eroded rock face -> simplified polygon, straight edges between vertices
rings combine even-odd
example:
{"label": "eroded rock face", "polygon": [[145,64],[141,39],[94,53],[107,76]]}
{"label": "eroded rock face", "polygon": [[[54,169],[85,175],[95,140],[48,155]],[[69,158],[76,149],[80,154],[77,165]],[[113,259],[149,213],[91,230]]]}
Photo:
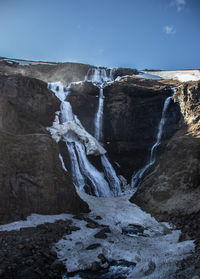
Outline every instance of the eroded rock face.
{"label": "eroded rock face", "polygon": [[[192,82],[188,83],[184,83],[174,96],[174,99],[179,102],[183,116],[182,121],[182,127],[169,141],[158,165],[154,171],[145,179],[141,187],[131,199],[131,201],[137,204],[147,211],[161,219],[164,220],[172,218],[175,223],[178,223],[180,218],[192,214],[197,214],[196,218],[200,213],[200,206],[199,202],[200,196],[200,124],[199,120],[200,110],[200,82]],[[184,217],[182,221],[182,226],[187,225],[189,232],[191,222],[196,221],[188,220],[184,224]],[[198,227],[196,231],[200,231],[200,227]]]}
{"label": "eroded rock face", "polygon": [[0,75],[0,82],[0,163],[0,195],[1,199],[0,208],[0,223],[4,223],[10,221],[20,219],[32,213],[53,214],[65,212],[75,212],[88,211],[88,207],[86,203],[81,200],[76,193],[74,186],[68,174],[63,170],[59,157],[59,151],[57,145],[46,130],[46,126],[52,125],[55,112],[59,109],[60,103],[51,91],[47,89],[47,85],[43,82],[38,80],[18,75]]}
{"label": "eroded rock face", "polygon": [[[132,77],[128,77],[112,84],[104,89],[105,102],[104,111],[104,141],[107,143],[106,148],[110,157],[121,165],[122,174],[129,179],[133,172],[143,167],[149,158],[151,148],[155,141],[158,129],[158,125],[160,120],[165,99],[172,94],[171,88],[165,84],[157,81],[146,80]],[[178,128],[179,114],[179,109],[178,105],[171,102],[168,108],[167,115],[167,119],[162,140],[163,145]]]}
{"label": "eroded rock face", "polygon": [[6,61],[1,61],[0,59],[0,72],[6,72],[12,74],[20,74],[26,76],[35,78],[48,82],[60,81],[65,84],[66,84],[73,81],[77,81],[84,80],[88,70],[91,66],[89,65],[77,63],[55,63],[39,64],[39,62],[34,64],[25,63],[24,65],[16,62],[12,62],[12,64]]}
{"label": "eroded rock face", "polygon": [[68,95],[67,99],[70,103],[72,107],[73,113],[78,116],[78,119],[80,119],[82,124],[87,131],[94,136],[94,126],[95,116],[97,111],[98,105],[99,89],[90,82],[84,82],[79,84],[71,86],[71,91],[70,95]]}

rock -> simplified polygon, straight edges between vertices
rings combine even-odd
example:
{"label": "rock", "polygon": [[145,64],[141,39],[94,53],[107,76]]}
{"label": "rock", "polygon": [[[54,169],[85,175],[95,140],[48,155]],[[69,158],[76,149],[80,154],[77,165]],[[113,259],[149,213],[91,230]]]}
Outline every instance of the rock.
{"label": "rock", "polygon": [[5,273],[6,272],[2,269],[0,269],[0,277],[4,275]]}
{"label": "rock", "polygon": [[147,269],[144,273],[145,276],[147,276],[153,273],[156,267],[156,264],[152,261],[150,261],[148,265],[148,271]]}
{"label": "rock", "polygon": [[87,224],[86,223],[86,227],[93,229],[100,227],[99,226],[99,224],[97,223],[92,222]]}
{"label": "rock", "polygon": [[18,63],[13,63],[12,65],[4,62],[5,61],[0,61],[0,72],[6,73],[4,72],[6,72],[10,74],[22,74],[22,75],[42,80],[46,82],[51,82],[58,81],[58,80],[65,84],[66,84],[73,81],[77,81],[84,80],[89,68],[92,66],[78,63],[51,63],[41,64],[29,65],[25,66]]}
{"label": "rock", "polygon": [[123,77],[121,76],[131,75],[135,75],[139,73],[136,69],[124,68],[117,68],[115,69],[114,69],[113,73],[113,77],[115,80],[118,76]]}
{"label": "rock", "polygon": [[0,196],[1,200],[0,209],[0,224],[16,220],[22,219],[33,212],[43,214],[56,214],[66,212],[77,213],[83,211],[88,211],[88,206],[79,197],[76,193],[74,186],[70,177],[63,169],[59,157],[59,152],[58,147],[47,132],[45,127],[50,125],[54,117],[54,113],[58,109],[60,104],[51,91],[47,90],[47,85],[41,81],[18,75],[4,76],[0,76],[0,174]]}
{"label": "rock", "polygon": [[79,84],[73,85],[71,87],[71,92],[67,99],[70,103],[74,114],[77,115],[85,129],[92,135],[94,136],[94,121],[96,113],[98,107],[98,103],[99,89],[90,82],[84,82]]}
{"label": "rock", "polygon": [[107,236],[102,229],[101,231],[100,231],[93,236],[96,238],[104,239],[108,237]]}
{"label": "rock", "polygon": [[159,164],[151,174],[146,177],[141,186],[141,187],[131,199],[131,201],[137,204],[144,210],[155,216],[160,220],[167,220],[177,224],[179,228],[182,228],[186,238],[190,235],[191,238],[195,237],[199,234],[200,230],[199,228],[192,229],[190,228],[197,225],[200,218],[200,206],[199,202],[200,196],[200,143],[199,139],[200,135],[200,82],[189,82],[182,85],[174,96],[175,101],[180,103],[181,111],[183,116],[181,120],[181,128],[169,141],[161,157]]}
{"label": "rock", "polygon": [[95,271],[99,271],[101,268],[100,264],[96,261],[92,263],[91,270],[95,272]]}
{"label": "rock", "polygon": [[94,244],[92,244],[87,247],[86,250],[91,250],[99,248],[101,245],[102,244],[96,243]]}
{"label": "rock", "polygon": [[51,268],[54,269],[62,271],[64,270],[64,265],[61,261],[57,260],[56,260],[52,263]]}
{"label": "rock", "polygon": [[102,217],[100,216],[96,216],[95,219],[98,220],[102,220]]}
{"label": "rock", "polygon": [[147,236],[144,233],[144,228],[142,226],[133,224],[128,224],[128,226],[127,227],[123,227],[122,230],[122,234],[124,234],[130,236]]}
{"label": "rock", "polygon": [[76,231],[80,230],[80,227],[74,226],[70,226],[70,230],[72,231]]}
{"label": "rock", "polygon": [[[116,168],[116,171],[130,181],[130,178],[134,172],[143,167],[149,159],[151,147],[155,142],[158,125],[161,118],[163,106],[165,99],[172,94],[170,87],[163,82],[159,81],[147,80],[131,77],[127,77],[104,88],[104,94],[105,98],[104,105],[104,121],[103,125],[104,129],[104,141],[109,143],[106,148],[109,157],[114,162],[118,162],[121,168]],[[167,120],[162,141],[163,146],[179,127],[178,122],[180,118],[180,110],[178,105],[171,102],[168,108],[167,116]]]}
{"label": "rock", "polygon": [[103,254],[99,254],[98,257],[101,261],[102,263],[103,264],[107,262],[108,262],[108,261],[104,255]]}

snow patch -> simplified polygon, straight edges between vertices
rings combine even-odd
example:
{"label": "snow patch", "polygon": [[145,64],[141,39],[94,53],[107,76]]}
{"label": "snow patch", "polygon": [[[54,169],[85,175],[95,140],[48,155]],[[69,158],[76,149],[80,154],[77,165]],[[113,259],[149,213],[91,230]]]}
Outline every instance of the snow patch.
{"label": "snow patch", "polygon": [[[88,203],[91,211],[87,216],[95,220],[95,216],[101,216],[103,220],[98,220],[98,224],[110,226],[111,234],[108,233],[106,239],[97,239],[93,237],[101,228],[90,229],[86,227],[86,221],[74,219],[74,224],[82,229],[72,233],[72,235],[67,235],[56,244],[54,248],[57,253],[60,260],[64,262],[69,272],[80,270],[88,269],[94,261],[99,261],[98,256],[101,252],[109,261],[116,260],[123,260],[136,263],[136,267],[127,278],[171,278],[170,276],[176,272],[176,262],[188,256],[193,251],[194,247],[193,241],[178,242],[181,231],[174,230],[166,223],[159,223],[152,217],[148,214],[144,212],[137,206],[129,202],[132,192],[128,192],[124,195],[113,198],[98,198],[79,191],[80,197]],[[136,236],[132,237],[122,234],[122,228],[128,226],[130,223],[144,227],[145,236]],[[101,246],[93,250],[88,251],[86,248],[90,245],[98,242]],[[151,263],[155,263],[155,270],[150,274],[145,277]]]}
{"label": "snow patch", "polygon": [[153,76],[159,76],[164,79],[168,79],[177,80],[181,82],[193,81],[197,81],[200,80],[200,70],[181,70],[179,71],[153,71],[143,72],[145,75],[150,74]]}
{"label": "snow patch", "polygon": [[22,221],[18,221],[3,225],[0,225],[0,231],[8,231],[19,230],[22,228],[36,227],[37,226],[46,223],[53,223],[59,220],[67,220],[72,216],[68,214],[49,215],[32,214],[25,219],[27,220]]}
{"label": "snow patch", "polygon": [[67,139],[70,143],[71,141],[71,136],[70,138],[71,133],[74,133],[80,141],[84,143],[86,150],[87,155],[103,155],[107,152],[106,151],[93,136],[88,133],[82,125],[81,123],[76,116],[74,116],[74,120],[72,121],[65,122],[61,124],[59,122],[59,118],[57,114],[56,116],[52,127],[48,127],[47,130],[50,131],[52,138],[58,142],[63,138]]}

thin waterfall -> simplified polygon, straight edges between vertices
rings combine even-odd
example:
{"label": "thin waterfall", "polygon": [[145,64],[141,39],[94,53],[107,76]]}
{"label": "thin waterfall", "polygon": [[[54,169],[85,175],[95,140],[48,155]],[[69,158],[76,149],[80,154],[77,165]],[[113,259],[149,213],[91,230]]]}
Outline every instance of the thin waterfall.
{"label": "thin waterfall", "polygon": [[85,185],[85,180],[80,170],[79,165],[76,154],[75,152],[73,143],[68,142],[66,138],[66,140],[65,142],[69,153],[71,165],[72,173],[72,179],[76,186],[81,190],[83,190]]}
{"label": "thin waterfall", "polygon": [[[94,68],[90,69],[89,69],[86,77],[85,80],[90,81],[96,86],[99,88],[99,102],[94,124],[95,130],[95,134],[94,132],[95,137],[98,141],[103,142],[103,117],[104,99],[103,90],[108,84],[108,82],[112,82],[113,80],[113,73],[112,68],[109,72],[109,75],[107,75],[106,69]],[[106,155],[102,155],[104,156],[101,156],[101,161],[103,168],[105,176],[109,182],[111,188],[115,196],[119,195],[121,192],[121,183],[118,177],[117,176],[115,171],[108,159]]]}
{"label": "thin waterfall", "polygon": [[103,141],[103,112],[104,98],[103,93],[103,89],[101,86],[99,89],[99,101],[97,113],[95,119],[95,134],[94,132],[95,138],[99,141]]}
{"label": "thin waterfall", "polygon": [[171,96],[167,98],[166,99],[163,107],[161,119],[158,126],[158,130],[156,138],[156,142],[154,144],[151,149],[150,158],[146,165],[141,169],[134,173],[131,180],[131,186],[134,187],[139,186],[141,182],[143,177],[146,172],[151,166],[155,164],[156,159],[155,155],[157,147],[160,145],[163,132],[163,130],[166,120],[166,115],[167,109],[169,105],[172,98]]}
{"label": "thin waterfall", "polygon": [[115,171],[108,159],[106,155],[102,155],[101,157],[101,161],[104,171],[106,177],[109,182],[109,183],[112,188],[112,190],[114,194],[114,196],[117,196],[121,194],[121,183],[118,177],[117,176]]}
{"label": "thin waterfall", "polygon": [[93,186],[93,189],[95,196],[102,197],[100,196],[109,197],[113,195],[107,182],[104,177],[104,174],[98,171],[97,170],[88,160],[86,156],[84,145],[79,142],[75,142],[76,152],[77,150],[80,166],[80,167],[85,177],[87,177]]}

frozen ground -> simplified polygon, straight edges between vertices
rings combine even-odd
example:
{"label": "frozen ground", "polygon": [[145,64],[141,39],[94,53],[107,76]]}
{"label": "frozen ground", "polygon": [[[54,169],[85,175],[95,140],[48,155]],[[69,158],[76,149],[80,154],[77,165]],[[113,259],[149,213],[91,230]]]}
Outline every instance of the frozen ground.
{"label": "frozen ground", "polygon": [[[87,216],[93,220],[97,221],[99,225],[108,225],[112,233],[108,233],[106,239],[100,239],[94,238],[94,234],[100,231],[103,227],[91,228],[86,227],[87,221],[75,219],[71,214],[50,215],[43,215],[33,214],[24,221],[20,221],[0,226],[0,231],[20,230],[20,228],[33,227],[46,222],[54,222],[57,220],[62,220],[73,219],[73,224],[81,229],[77,231],[73,231],[71,235],[64,236],[59,242],[55,244],[53,248],[57,253],[59,259],[64,262],[69,273],[77,270],[89,268],[94,261],[100,262],[98,255],[103,254],[109,261],[114,260],[124,260],[135,263],[136,265],[127,278],[160,278],[172,278],[176,271],[176,262],[188,256],[194,249],[194,245],[193,241],[178,242],[180,231],[174,230],[166,223],[159,223],[152,217],[148,214],[144,212],[137,206],[128,201],[132,193],[130,192],[114,198],[99,198],[91,196],[79,191],[79,195],[89,204],[91,211]],[[130,224],[139,225],[144,227],[144,235],[135,235],[129,236],[122,233],[122,228],[126,228]],[[101,245],[95,249],[89,251],[85,248],[96,243]],[[101,216],[102,220],[96,220],[96,216]],[[153,262],[153,268],[149,273],[149,269]]]}
{"label": "frozen ground", "polygon": [[167,79],[178,80],[181,82],[193,81],[197,81],[200,80],[200,70],[184,70],[180,71],[176,70],[178,71],[153,71],[143,72],[145,75],[148,74],[155,76],[158,76],[164,79]]}
{"label": "frozen ground", "polygon": [[[73,219],[74,224],[82,229],[71,234],[63,238],[55,245],[55,249],[58,255],[59,259],[65,263],[69,273],[78,269],[86,269],[91,267],[92,262],[96,261],[99,262],[98,255],[102,253],[109,261],[114,260],[124,260],[136,263],[135,271],[126,278],[143,278],[148,272],[153,261],[155,268],[153,272],[144,278],[172,278],[176,270],[176,262],[188,256],[194,248],[193,241],[178,242],[180,231],[172,230],[167,223],[159,223],[148,214],[144,212],[137,206],[127,201],[133,193],[128,193],[124,195],[113,198],[102,198],[92,197],[80,191],[80,196],[89,204],[91,211],[88,215],[92,220],[97,216],[101,216],[103,220],[98,220],[99,225],[108,225],[112,233],[108,234],[106,239],[100,239],[94,238],[95,234],[100,231],[100,228],[91,229],[86,227],[86,221]],[[145,228],[143,236],[135,235],[131,237],[122,233],[122,228],[126,228],[130,224],[140,225]],[[98,248],[89,251],[85,248],[96,243],[101,244]]]}

